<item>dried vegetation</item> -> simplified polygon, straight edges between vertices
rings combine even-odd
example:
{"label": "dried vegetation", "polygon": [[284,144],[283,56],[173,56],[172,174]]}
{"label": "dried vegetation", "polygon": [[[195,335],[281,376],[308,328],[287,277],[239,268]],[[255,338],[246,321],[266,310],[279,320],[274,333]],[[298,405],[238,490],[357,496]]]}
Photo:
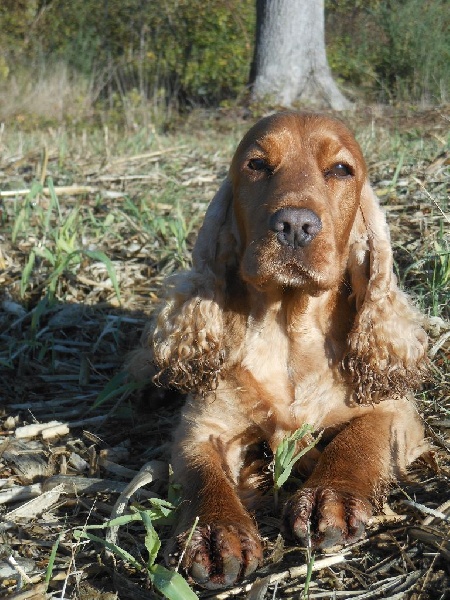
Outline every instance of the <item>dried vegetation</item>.
{"label": "dried vegetation", "polygon": [[[147,318],[158,305],[166,275],[189,264],[189,252],[205,207],[224,175],[235,144],[249,123],[241,116],[198,113],[163,135],[150,128],[128,135],[105,128],[99,131],[43,131],[26,134],[2,129],[0,143],[1,228],[0,233],[0,366],[2,379],[0,413],[0,596],[17,599],[72,598],[76,599],[157,598],[147,575],[120,558],[114,566],[100,551],[100,545],[75,538],[72,531],[109,519],[118,496],[146,462],[167,460],[167,445],[181,399],[155,392],[138,390],[124,379],[122,372],[125,355],[136,345]],[[270,497],[258,520],[267,543],[266,562],[257,579],[240,588],[214,593],[196,590],[200,598],[408,598],[419,600],[450,597],[450,531],[449,462],[450,395],[448,366],[450,361],[449,286],[450,281],[448,183],[448,116],[442,108],[427,112],[372,109],[349,117],[368,159],[371,177],[388,213],[399,276],[428,316],[435,380],[419,398],[439,466],[417,462],[407,479],[392,490],[389,507],[375,519],[363,541],[325,556],[317,556],[307,592],[305,588],[307,558],[304,549],[284,545],[279,535],[279,517]],[[145,563],[144,529],[141,522],[132,522],[120,531],[120,546]],[[164,477],[139,490],[133,501],[145,509],[151,496],[166,498],[170,490]],[[161,407],[149,410],[151,393]],[[163,543],[168,527],[157,528]],[[54,542],[60,542],[52,558]]]}

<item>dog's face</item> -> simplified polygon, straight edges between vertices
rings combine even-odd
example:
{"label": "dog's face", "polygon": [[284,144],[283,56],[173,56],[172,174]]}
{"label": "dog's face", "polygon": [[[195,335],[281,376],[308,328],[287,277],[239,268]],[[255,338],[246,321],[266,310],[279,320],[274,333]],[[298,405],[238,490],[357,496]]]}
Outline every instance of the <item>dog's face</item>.
{"label": "dog's face", "polygon": [[233,186],[234,212],[241,245],[241,275],[244,280],[261,289],[276,287],[303,287],[312,293],[332,288],[342,277],[346,264],[350,232],[359,205],[361,190],[367,174],[364,160],[359,146],[348,129],[338,121],[324,116],[281,113],[262,120],[245,135],[236,152],[231,165],[230,176]]}

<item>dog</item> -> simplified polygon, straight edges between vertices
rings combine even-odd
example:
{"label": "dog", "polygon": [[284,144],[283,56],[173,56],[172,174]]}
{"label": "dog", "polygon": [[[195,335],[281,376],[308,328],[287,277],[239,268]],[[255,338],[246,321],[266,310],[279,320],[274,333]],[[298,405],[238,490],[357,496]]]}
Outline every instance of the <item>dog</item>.
{"label": "dog", "polygon": [[166,555],[170,565],[179,562],[192,580],[209,589],[232,585],[257,569],[263,559],[263,546],[251,511],[257,504],[263,485],[261,453],[272,456],[283,439],[306,423],[323,436],[298,464],[304,482],[285,502],[282,519],[285,534],[319,549],[355,541],[363,535],[365,526],[383,501],[393,480],[428,448],[423,427],[411,394],[428,376],[427,340],[422,317],[399,286],[393,273],[393,257],[386,220],[368,180],[366,165],[359,145],[345,124],[328,116],[290,111],[273,114],[256,123],[239,143],[226,178],[208,208],[194,248],[192,270],[175,275],[168,284],[168,295],[148,342],[159,383],[189,394],[173,442],[172,463],[175,479],[183,488],[182,514]]}

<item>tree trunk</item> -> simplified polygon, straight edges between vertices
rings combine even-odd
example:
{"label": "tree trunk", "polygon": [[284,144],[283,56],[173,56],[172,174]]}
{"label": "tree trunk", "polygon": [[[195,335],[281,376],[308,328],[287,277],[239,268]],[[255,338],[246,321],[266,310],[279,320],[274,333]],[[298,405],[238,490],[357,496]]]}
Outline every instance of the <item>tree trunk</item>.
{"label": "tree trunk", "polygon": [[351,108],[351,104],[342,94],[333,80],[326,56],[325,45],[324,0],[256,0],[257,14],[257,26],[255,51],[250,73],[250,82],[252,86],[252,100],[264,100],[290,108],[293,103],[300,103],[312,106],[325,107],[341,110]]}

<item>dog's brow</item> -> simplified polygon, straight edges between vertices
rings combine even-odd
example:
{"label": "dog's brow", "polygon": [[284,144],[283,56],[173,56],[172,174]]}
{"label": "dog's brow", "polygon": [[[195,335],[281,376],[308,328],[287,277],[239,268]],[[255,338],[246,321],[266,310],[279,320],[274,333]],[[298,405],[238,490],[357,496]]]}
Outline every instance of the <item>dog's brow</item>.
{"label": "dog's brow", "polygon": [[321,149],[325,147],[329,149],[332,152],[337,153],[343,150],[347,150],[347,148],[341,137],[333,132],[327,132],[327,136],[318,136],[315,141],[319,148]]}
{"label": "dog's brow", "polygon": [[258,138],[253,142],[252,147],[256,147],[261,150],[265,152],[270,150],[272,148],[277,144],[277,142],[274,136],[266,134]]}
{"label": "dog's brow", "polygon": [[283,127],[276,130],[270,130],[263,133],[255,139],[255,143],[263,148],[273,146],[277,147],[282,146],[286,143],[286,138],[292,138],[292,133],[287,127]]}
{"label": "dog's brow", "polygon": [[253,141],[249,147],[250,150],[256,149],[265,152],[267,148],[269,145],[265,140],[265,138],[260,138],[258,139]]}

